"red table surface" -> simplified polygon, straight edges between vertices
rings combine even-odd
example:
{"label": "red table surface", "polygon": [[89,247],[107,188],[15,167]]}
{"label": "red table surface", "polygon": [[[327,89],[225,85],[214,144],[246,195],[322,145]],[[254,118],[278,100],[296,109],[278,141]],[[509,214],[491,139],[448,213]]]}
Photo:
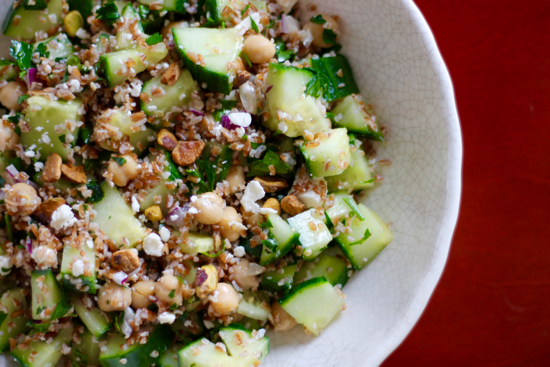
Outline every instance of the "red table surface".
{"label": "red table surface", "polygon": [[461,210],[447,266],[426,310],[413,330],[400,347],[388,358],[382,367],[405,366],[550,366],[550,102],[550,1],[543,0],[416,0],[417,4],[431,26],[454,83],[464,142],[463,191]]}

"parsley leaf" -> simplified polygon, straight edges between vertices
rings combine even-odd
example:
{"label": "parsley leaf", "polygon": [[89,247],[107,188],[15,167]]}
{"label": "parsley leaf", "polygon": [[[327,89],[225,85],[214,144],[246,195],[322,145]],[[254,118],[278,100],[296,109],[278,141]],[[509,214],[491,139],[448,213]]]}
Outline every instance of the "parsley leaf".
{"label": "parsley leaf", "polygon": [[124,165],[127,162],[125,158],[119,157],[113,157],[112,159],[120,166]]}
{"label": "parsley leaf", "polygon": [[39,54],[40,58],[41,57],[49,58],[50,54],[50,51],[48,51],[48,48],[46,44],[45,43],[41,43],[37,46],[36,50]]}
{"label": "parsley leaf", "polygon": [[326,21],[322,16],[320,13],[319,15],[315,16],[310,19],[311,22],[315,24],[322,25],[326,23]]}
{"label": "parsley leaf", "polygon": [[252,64],[246,53],[244,51],[242,52],[241,52],[240,56],[243,60],[244,61],[245,61],[248,66],[248,67],[252,67]]}
{"label": "parsley leaf", "polygon": [[13,242],[14,240],[14,238],[11,225],[11,217],[10,215],[6,215],[4,216],[5,222],[5,226],[8,236],[9,241]]}
{"label": "parsley leaf", "polygon": [[155,33],[147,38],[146,41],[147,45],[151,46],[152,45],[162,42],[162,35],[158,33]]}
{"label": "parsley leaf", "polygon": [[14,40],[12,40],[12,47],[10,47],[10,55],[16,60],[17,64],[21,70],[23,76],[25,71],[31,68],[32,64],[33,46],[27,43]]}
{"label": "parsley leaf", "polygon": [[169,297],[171,298],[174,298],[175,296],[175,289],[174,289],[169,293]]}
{"label": "parsley leaf", "polygon": [[87,202],[91,203],[95,203],[101,201],[105,195],[102,189],[96,180],[92,180],[86,184],[87,188],[92,191],[92,196],[87,199]]}
{"label": "parsley leaf", "polygon": [[251,28],[257,33],[259,33],[259,29],[256,23],[252,17],[250,17],[251,24]]}
{"label": "parsley leaf", "polygon": [[365,241],[371,236],[371,234],[368,228],[367,228],[362,238],[349,244],[349,246],[352,246],[363,243]]}
{"label": "parsley leaf", "polygon": [[322,74],[320,74],[313,70],[314,69],[307,68],[308,70],[313,72],[313,76],[312,77],[309,81],[306,86],[305,94],[317,98],[321,96],[322,86],[321,80],[322,78]]}
{"label": "parsley leaf", "polygon": [[88,124],[84,125],[86,126],[81,127],[80,132],[80,136],[85,145],[89,143],[93,132],[93,128]]}
{"label": "parsley leaf", "polygon": [[260,160],[254,160],[251,165],[247,176],[266,176],[270,175],[270,171],[269,166],[273,165],[277,174],[281,174],[283,175],[291,173],[293,171],[292,167],[280,159],[278,155],[275,152],[268,150],[264,157]]}
{"label": "parsley leaf", "polygon": [[69,297],[63,297],[61,301],[62,302],[57,303],[57,304],[50,318],[50,320],[55,320],[64,316],[67,315],[68,311],[71,309],[72,305],[68,298]]}
{"label": "parsley leaf", "polygon": [[4,59],[0,59],[0,67],[12,65],[16,65],[16,62],[14,61]]}
{"label": "parsley leaf", "polygon": [[8,121],[12,123],[17,125],[18,124],[20,119],[22,115],[20,112],[17,112],[15,115],[11,116],[8,117]]}
{"label": "parsley leaf", "polygon": [[20,104],[27,100],[30,96],[31,95],[23,95],[19,96],[17,100],[18,104]]}
{"label": "parsley leaf", "polygon": [[292,50],[286,50],[286,44],[284,40],[280,37],[275,38],[276,55],[279,63],[282,63],[288,60],[293,61],[291,60],[295,55]]}
{"label": "parsley leaf", "polygon": [[222,109],[225,110],[231,110],[231,109],[236,107],[237,105],[237,101],[235,100],[221,100],[219,101],[222,106]]}
{"label": "parsley leaf", "polygon": [[355,201],[353,201],[348,197],[344,198],[343,197],[343,201],[349,206],[352,211],[357,217],[360,221],[364,221],[365,219],[365,218],[361,212],[360,213],[359,209],[356,204]]}
{"label": "parsley leaf", "polygon": [[219,154],[214,161],[204,160],[198,160],[197,165],[203,173],[201,182],[204,182],[204,176],[206,176],[206,179],[208,191],[213,191],[217,183],[224,180],[226,178],[230,168],[232,160],[232,152],[230,148],[226,145]]}
{"label": "parsley leaf", "polygon": [[336,44],[336,41],[337,35],[333,30],[329,29],[324,29],[323,32],[323,42],[327,44],[334,45]]}
{"label": "parsley leaf", "polygon": [[247,4],[247,5],[241,12],[241,16],[242,16],[246,13],[249,8],[250,8],[251,4]]}
{"label": "parsley leaf", "polygon": [[253,234],[249,234],[245,239],[241,238],[239,244],[240,246],[244,247],[246,253],[256,258],[260,258],[261,256],[263,245],[259,244],[253,248],[249,240],[254,236]]}
{"label": "parsley leaf", "polygon": [[66,142],[66,134],[61,134],[63,135],[59,135],[58,139],[63,143],[65,144]]}
{"label": "parsley leaf", "polygon": [[112,26],[120,17],[117,6],[112,2],[107,2],[101,7],[96,11],[97,17],[99,19],[103,20],[107,25]]}
{"label": "parsley leaf", "polygon": [[45,0],[34,0],[34,4],[30,5],[29,4],[30,0],[25,0],[23,4],[25,10],[43,10],[47,8],[47,4]]}

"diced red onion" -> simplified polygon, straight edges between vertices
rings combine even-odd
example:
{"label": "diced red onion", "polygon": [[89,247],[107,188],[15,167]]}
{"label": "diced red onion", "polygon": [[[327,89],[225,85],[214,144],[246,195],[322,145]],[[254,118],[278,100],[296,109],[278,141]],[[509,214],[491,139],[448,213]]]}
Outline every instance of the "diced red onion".
{"label": "diced red onion", "polygon": [[270,85],[267,89],[265,93],[266,94],[270,92],[273,87],[273,85]]}
{"label": "diced red onion", "polygon": [[190,109],[188,110],[194,114],[194,115],[199,116],[204,116],[206,115],[202,112],[194,109]]}
{"label": "diced red onion", "polygon": [[10,165],[6,168],[6,172],[13,178],[15,178],[19,173],[19,172],[14,165]]}
{"label": "diced red onion", "polygon": [[38,72],[36,68],[31,68],[27,70],[27,74],[25,75],[24,79],[29,89],[31,87],[33,83],[43,84],[42,83],[38,78],[37,75]]}
{"label": "diced red onion", "polygon": [[181,228],[184,224],[183,220],[186,215],[188,208],[183,208],[178,206],[172,209],[171,209],[166,218],[166,224],[176,228]]}
{"label": "diced red onion", "polygon": [[29,238],[28,240],[27,238],[27,243],[26,243],[28,251],[32,254],[33,250],[32,244],[32,240]]}
{"label": "diced red onion", "polygon": [[228,116],[226,115],[225,115],[221,117],[221,123],[223,127],[229,130],[234,130],[238,128],[239,126],[232,124]]}

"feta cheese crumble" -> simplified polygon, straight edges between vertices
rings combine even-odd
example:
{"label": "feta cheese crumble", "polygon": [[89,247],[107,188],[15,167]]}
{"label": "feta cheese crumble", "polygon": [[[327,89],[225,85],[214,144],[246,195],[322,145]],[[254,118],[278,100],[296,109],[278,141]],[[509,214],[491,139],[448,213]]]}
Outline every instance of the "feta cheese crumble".
{"label": "feta cheese crumble", "polygon": [[77,221],[71,208],[68,205],[64,204],[56,209],[52,215],[52,219],[50,224],[54,229],[58,230],[69,228],[74,225]]}
{"label": "feta cheese crumble", "polygon": [[84,263],[81,259],[77,259],[72,265],[72,273],[74,277],[78,277],[83,274],[84,274]]}
{"label": "feta cheese crumble", "polygon": [[151,256],[155,256],[158,257],[162,256],[163,252],[164,245],[161,239],[158,234],[152,233],[151,232],[143,241],[143,248],[145,252],[146,253]]}
{"label": "feta cheese crumble", "polygon": [[228,115],[228,117],[231,123],[238,126],[243,127],[249,127],[252,121],[251,116],[249,113],[243,112],[233,112]]}
{"label": "feta cheese crumble", "polygon": [[159,233],[160,237],[163,242],[167,242],[169,240],[170,236],[170,231],[167,227],[163,226],[159,231]]}
{"label": "feta cheese crumble", "polygon": [[158,314],[158,319],[161,324],[167,324],[165,323],[171,324],[175,321],[176,317],[175,314],[167,312],[164,312],[159,315]]}
{"label": "feta cheese crumble", "polygon": [[265,192],[263,188],[259,182],[254,180],[249,182],[246,188],[243,196],[241,202],[246,212],[258,213],[261,207],[255,202],[261,199],[265,196]]}

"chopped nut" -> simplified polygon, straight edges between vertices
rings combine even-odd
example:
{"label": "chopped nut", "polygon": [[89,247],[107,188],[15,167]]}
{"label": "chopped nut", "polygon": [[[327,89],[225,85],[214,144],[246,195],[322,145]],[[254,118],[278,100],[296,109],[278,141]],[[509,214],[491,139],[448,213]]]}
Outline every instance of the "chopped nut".
{"label": "chopped nut", "polygon": [[34,214],[40,222],[48,225],[51,220],[52,214],[60,207],[66,203],[63,198],[57,197],[59,198],[51,198],[43,202],[38,208]]}
{"label": "chopped nut", "polygon": [[43,172],[41,177],[44,182],[50,183],[57,182],[61,177],[62,169],[61,171],[62,165],[62,158],[58,154],[54,153],[50,153],[46,161]]}
{"label": "chopped nut", "polygon": [[159,145],[160,145],[167,150],[170,151],[174,150],[178,142],[174,134],[169,131],[165,129],[161,129],[158,134],[157,137],[157,141]]}
{"label": "chopped nut", "polygon": [[140,267],[140,261],[138,256],[135,250],[131,249],[124,249],[118,251],[114,253],[111,259],[111,266],[117,270],[122,271],[128,274]]}
{"label": "chopped nut", "polygon": [[247,82],[251,77],[251,73],[245,70],[240,72],[239,72],[236,79],[235,80],[234,85],[237,87],[239,87]]}
{"label": "chopped nut", "polygon": [[288,188],[288,184],[285,179],[280,178],[278,177],[262,176],[258,176],[254,178],[254,180],[259,182],[263,188],[266,193],[273,193],[280,190],[287,188]]}
{"label": "chopped nut", "polygon": [[187,166],[195,162],[203,151],[205,144],[203,141],[179,141],[176,146],[172,152],[172,157],[175,163],[181,166]]}
{"label": "chopped nut", "polygon": [[79,29],[84,28],[84,21],[82,15],[78,11],[74,10],[67,14],[63,20],[63,24],[65,28],[66,33],[71,37],[76,37],[77,33]]}
{"label": "chopped nut", "polygon": [[159,205],[154,205],[149,207],[144,211],[145,216],[151,221],[156,222],[154,221],[159,221],[164,218],[163,217],[162,211]]}
{"label": "chopped nut", "polygon": [[305,211],[306,209],[305,205],[295,196],[293,195],[288,195],[282,199],[281,204],[282,210],[292,216],[294,216],[301,213]]}
{"label": "chopped nut", "polygon": [[196,294],[199,298],[203,299],[207,297],[210,293],[217,289],[218,281],[218,273],[216,268],[212,265],[205,265],[198,269],[197,272],[195,282],[196,290]]}
{"label": "chopped nut", "polygon": [[280,204],[278,200],[274,198],[270,198],[264,203],[263,208],[267,208],[271,209],[276,210],[279,215],[281,214],[281,208]]}
{"label": "chopped nut", "polygon": [[164,74],[161,80],[161,83],[167,85],[172,86],[176,83],[180,76],[181,72],[177,62],[173,62]]}
{"label": "chopped nut", "polygon": [[62,164],[61,170],[63,174],[66,178],[72,182],[81,184],[85,184],[87,181],[87,177],[84,168],[84,166],[74,166],[66,164]]}

